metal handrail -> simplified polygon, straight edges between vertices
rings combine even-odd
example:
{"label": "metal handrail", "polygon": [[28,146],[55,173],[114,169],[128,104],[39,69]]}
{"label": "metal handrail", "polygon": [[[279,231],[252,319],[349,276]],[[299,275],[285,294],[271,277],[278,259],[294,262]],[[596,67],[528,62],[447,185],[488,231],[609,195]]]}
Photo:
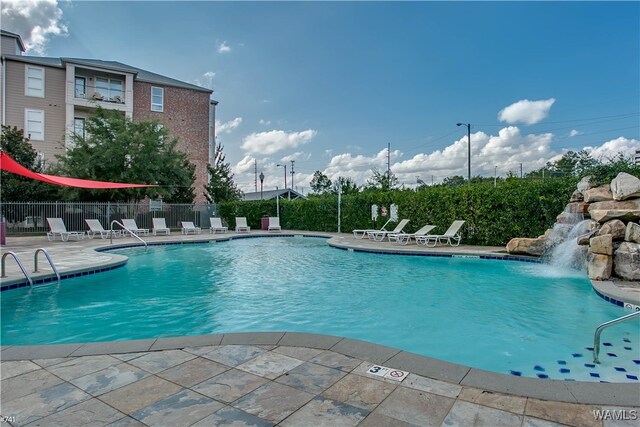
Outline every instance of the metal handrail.
{"label": "metal handrail", "polygon": [[34,257],[34,273],[38,273],[38,255],[41,251],[44,254],[50,265],[57,278],[58,281],[62,280],[61,279],[60,275],[57,270],[50,256],[46,250],[46,249],[42,248],[38,248],[35,252]]}
{"label": "metal handrail", "polygon": [[637,311],[621,317],[604,323],[598,326],[595,331],[594,338],[594,345],[593,349],[594,363],[599,363],[600,340],[600,336],[603,330],[610,326],[629,320],[636,317],[640,317],[640,311]]}
{"label": "metal handrail", "polygon": [[2,256],[0,263],[0,272],[1,277],[7,277],[5,274],[5,260],[8,255],[11,255],[16,261],[19,267],[27,279],[30,286],[33,286],[33,281],[16,254],[11,251],[6,251]]}
{"label": "metal handrail", "polygon": [[114,232],[113,225],[114,223],[117,224],[123,229],[128,232],[134,237],[141,241],[144,245],[146,251],[148,248],[148,246],[146,242],[142,239],[134,232],[123,225],[123,224],[116,220],[112,220],[110,224],[111,233],[110,234],[110,244],[114,243],[113,242],[113,230]]}

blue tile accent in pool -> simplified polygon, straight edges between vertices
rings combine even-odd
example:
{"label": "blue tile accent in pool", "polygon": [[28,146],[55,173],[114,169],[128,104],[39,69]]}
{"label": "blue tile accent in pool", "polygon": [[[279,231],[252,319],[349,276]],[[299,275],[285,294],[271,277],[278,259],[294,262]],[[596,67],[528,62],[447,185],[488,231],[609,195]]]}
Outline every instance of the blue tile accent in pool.
{"label": "blue tile accent in pool", "polygon": [[625,345],[624,349],[627,350],[632,350],[632,347],[626,347]]}
{"label": "blue tile accent in pool", "polygon": [[[81,272],[77,272],[60,274],[60,280],[82,276],[85,276],[107,271],[122,267],[126,264],[126,261],[114,265],[102,268],[98,268],[91,270]],[[0,287],[0,292],[29,286],[27,279],[25,281],[13,284]],[[54,275],[49,277],[41,278],[33,280],[33,285],[39,285],[58,281]]]}
{"label": "blue tile accent in pool", "polygon": [[613,353],[607,353],[608,356],[613,357],[617,357],[617,355]]}
{"label": "blue tile accent in pool", "polygon": [[624,302],[608,296],[601,293],[593,287],[594,292],[600,297],[606,301],[618,306],[623,307],[625,306]]}
{"label": "blue tile accent in pool", "polygon": [[558,371],[561,373],[569,373],[571,372],[570,369],[564,368],[562,368]]}
{"label": "blue tile accent in pool", "polygon": [[567,363],[567,362],[563,360],[559,360],[556,362],[560,365],[566,365]]}
{"label": "blue tile accent in pool", "polygon": [[628,374],[629,375],[626,375],[627,378],[638,381],[638,377],[637,376]]}
{"label": "blue tile accent in pool", "polygon": [[546,374],[537,374],[537,377],[542,379],[546,379],[550,377]]}
{"label": "blue tile accent in pool", "polygon": [[628,338],[624,338],[623,341],[627,343],[631,343],[631,340]]}
{"label": "blue tile accent in pool", "polygon": [[600,378],[600,374],[598,373],[593,372],[589,374],[591,375],[589,376],[596,378]]}
{"label": "blue tile accent in pool", "polygon": [[571,355],[575,358],[580,358],[584,356],[580,353],[574,353]]}
{"label": "blue tile accent in pool", "polygon": [[534,368],[534,370],[544,372],[545,370],[542,366],[536,365]]}
{"label": "blue tile accent in pool", "polygon": [[511,372],[510,370],[511,375],[520,377],[521,375],[522,377],[522,372],[518,371],[511,370]]}
{"label": "blue tile accent in pool", "polygon": [[596,365],[594,364],[589,363],[585,363],[584,366],[590,368],[595,368]]}
{"label": "blue tile accent in pool", "polygon": [[613,345],[609,342],[605,342],[604,341],[603,346],[609,346],[609,347]]}
{"label": "blue tile accent in pool", "polygon": [[615,370],[619,372],[626,372],[626,369],[621,367],[614,367]]}

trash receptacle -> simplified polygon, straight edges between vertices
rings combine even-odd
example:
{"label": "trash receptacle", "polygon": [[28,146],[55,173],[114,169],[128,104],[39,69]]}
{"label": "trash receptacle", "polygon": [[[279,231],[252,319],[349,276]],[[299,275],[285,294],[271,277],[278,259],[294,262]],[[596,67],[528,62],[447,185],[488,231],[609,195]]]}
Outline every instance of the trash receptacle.
{"label": "trash receptacle", "polygon": [[261,229],[264,230],[268,230],[269,224],[269,217],[265,215],[265,216],[262,217],[261,222]]}
{"label": "trash receptacle", "polygon": [[6,245],[6,222],[4,217],[3,215],[0,219],[0,245]]}

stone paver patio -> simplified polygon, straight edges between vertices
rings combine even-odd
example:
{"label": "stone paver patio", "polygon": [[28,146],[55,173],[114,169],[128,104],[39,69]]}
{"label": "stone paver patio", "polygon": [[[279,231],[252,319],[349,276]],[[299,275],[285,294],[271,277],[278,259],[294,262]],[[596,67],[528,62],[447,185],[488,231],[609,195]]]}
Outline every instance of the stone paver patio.
{"label": "stone paver patio", "polygon": [[[271,332],[194,336],[105,343],[38,346],[3,346],[0,355],[0,421],[17,426],[209,426],[222,425],[245,426],[429,426],[433,425],[542,426],[639,426],[640,385],[571,382],[517,378],[452,364],[361,341],[322,335]],[[62,273],[123,262],[121,255],[92,250],[109,242],[100,239],[75,242],[47,242],[44,237],[10,238],[3,249],[17,252],[30,272],[33,268],[33,253],[37,247],[46,247]],[[402,381],[376,376],[368,371],[375,364],[409,372]],[[337,244],[363,248],[370,243],[342,235],[331,234]],[[148,241],[194,240],[209,239],[212,235],[178,236],[149,237]],[[461,247],[452,249],[458,253],[495,253],[503,248]],[[22,279],[16,266],[7,261],[8,276],[2,284]],[[373,244],[388,250],[424,250],[385,244]],[[593,411],[610,415],[607,420],[598,419]],[[132,244],[134,239],[118,239],[114,243]],[[43,274],[50,274],[45,262],[41,259]]]}

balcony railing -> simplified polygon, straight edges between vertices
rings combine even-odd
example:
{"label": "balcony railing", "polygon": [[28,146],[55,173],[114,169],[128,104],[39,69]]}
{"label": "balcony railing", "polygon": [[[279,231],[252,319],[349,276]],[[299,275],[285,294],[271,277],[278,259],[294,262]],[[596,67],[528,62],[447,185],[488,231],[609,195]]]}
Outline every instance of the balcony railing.
{"label": "balcony railing", "polygon": [[92,86],[87,85],[83,87],[74,87],[74,97],[77,99],[82,99],[105,102],[120,104],[125,104],[125,97],[123,89],[114,89]]}

